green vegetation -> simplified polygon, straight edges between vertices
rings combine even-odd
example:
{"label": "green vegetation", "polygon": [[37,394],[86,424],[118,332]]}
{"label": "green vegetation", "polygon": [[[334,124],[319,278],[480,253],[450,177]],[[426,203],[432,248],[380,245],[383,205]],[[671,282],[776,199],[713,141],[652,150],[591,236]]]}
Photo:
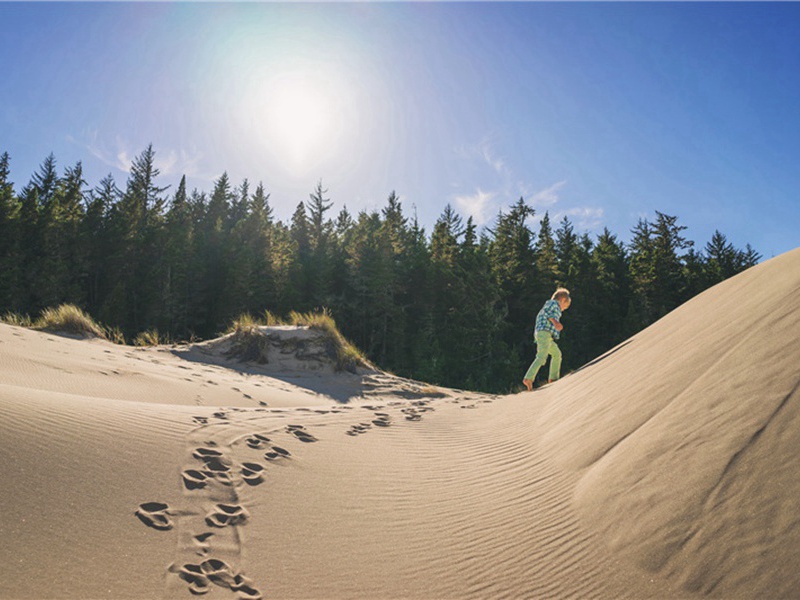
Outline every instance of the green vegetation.
{"label": "green vegetation", "polygon": [[[21,190],[11,184],[8,153],[0,155],[0,312],[36,314],[47,307],[70,303],[100,321],[114,326],[117,340],[150,331],[170,339],[210,338],[243,312],[268,322],[276,314],[314,314],[327,306],[344,334],[373,362],[399,375],[450,387],[503,393],[516,386],[534,354],[532,330],[536,312],[559,284],[571,289],[574,303],[564,317],[564,372],[579,367],[656,320],[701,291],[757,263],[761,258],[753,248],[735,249],[719,231],[698,251],[675,216],[657,212],[653,221],[640,220],[627,243],[607,230],[597,236],[576,232],[568,217],[552,225],[549,214],[539,215],[521,198],[482,231],[447,205],[430,232],[405,214],[398,196],[392,191],[381,211],[331,214],[332,204],[321,182],[285,223],[275,219],[264,185],[232,184],[224,172],[209,191],[187,190],[185,178],[168,191],[160,181],[152,146],[134,159],[122,190],[110,175],[88,190],[79,163],[60,172],[51,154]],[[342,344],[344,364],[356,356]]]}

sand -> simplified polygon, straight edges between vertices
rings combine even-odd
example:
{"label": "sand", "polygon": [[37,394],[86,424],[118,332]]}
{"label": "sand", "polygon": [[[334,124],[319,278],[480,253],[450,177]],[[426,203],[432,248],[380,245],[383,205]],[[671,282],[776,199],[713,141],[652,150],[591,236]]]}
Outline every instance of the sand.
{"label": "sand", "polygon": [[0,598],[411,598],[796,598],[800,544],[800,486],[796,448],[800,447],[800,249],[764,263],[708,291],[585,367],[531,393],[495,396],[438,388],[365,368],[356,373],[336,373],[323,353],[314,353],[315,334],[301,328],[270,328],[269,363],[240,362],[229,355],[229,337],[194,345],[135,348],[0,325],[0,451],[4,465],[0,497]]}

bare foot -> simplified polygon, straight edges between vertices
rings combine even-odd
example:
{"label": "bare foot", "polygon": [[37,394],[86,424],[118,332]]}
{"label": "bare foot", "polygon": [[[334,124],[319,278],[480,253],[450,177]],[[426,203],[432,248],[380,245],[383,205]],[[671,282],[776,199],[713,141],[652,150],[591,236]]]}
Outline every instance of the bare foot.
{"label": "bare foot", "polygon": [[533,387],[533,380],[527,379],[523,379],[523,383],[529,392],[532,391]]}

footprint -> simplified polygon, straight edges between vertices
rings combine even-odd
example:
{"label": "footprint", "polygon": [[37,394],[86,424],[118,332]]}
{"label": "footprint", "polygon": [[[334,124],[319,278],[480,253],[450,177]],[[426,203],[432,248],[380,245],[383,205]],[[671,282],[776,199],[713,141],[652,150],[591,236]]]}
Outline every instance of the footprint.
{"label": "footprint", "polygon": [[206,474],[214,476],[229,471],[232,465],[232,461],[223,455],[220,451],[208,448],[197,448],[193,453],[193,457],[203,461],[207,469]]}
{"label": "footprint", "polygon": [[[180,569],[179,574],[185,580],[190,580],[201,585],[201,591],[193,591],[190,582],[190,593],[207,593],[210,582],[219,586],[239,593],[240,600],[260,600],[263,596],[253,585],[252,581],[240,573],[235,573],[232,567],[220,559],[209,559],[198,565],[189,564]],[[206,584],[206,589],[202,589],[202,584]]]}
{"label": "footprint", "polygon": [[290,429],[289,432],[302,442],[308,443],[320,441],[309,433],[301,429]]}
{"label": "footprint", "polygon": [[390,427],[391,421],[388,415],[384,416],[380,416],[376,419],[371,421],[373,422],[371,423],[379,427]]}
{"label": "footprint", "polygon": [[401,412],[405,413],[406,420],[414,422],[421,421],[422,415],[418,414],[416,410],[412,409],[405,409]]}
{"label": "footprint", "polygon": [[172,529],[173,525],[168,513],[169,508],[167,504],[156,502],[148,502],[140,505],[135,512],[136,516],[145,524],[158,530],[168,530]]}
{"label": "footprint", "polygon": [[267,443],[271,441],[269,438],[260,434],[255,434],[250,437],[246,439],[246,444],[251,448],[256,449],[260,449],[264,447]]}
{"label": "footprint", "polygon": [[184,564],[178,571],[179,577],[188,583],[190,593],[197,595],[201,595],[207,593],[210,589],[210,579],[204,574],[200,565],[190,564]]}
{"label": "footprint", "polygon": [[200,489],[206,486],[208,476],[201,471],[190,469],[183,472],[182,476],[185,487],[190,490]]}
{"label": "footprint", "polygon": [[233,585],[236,585],[235,575],[231,567],[223,561],[218,559],[209,559],[200,564],[200,568],[203,574],[214,584],[231,589]]}
{"label": "footprint", "polygon": [[265,456],[268,460],[273,461],[282,458],[287,458],[291,455],[289,451],[281,447],[277,446],[272,446],[271,451],[266,453]]}
{"label": "footprint", "polygon": [[355,436],[365,433],[369,429],[371,429],[372,425],[367,423],[361,423],[363,424],[354,425],[346,432],[348,435]]}
{"label": "footprint", "polygon": [[200,447],[202,448],[196,448],[193,453],[194,457],[199,459],[204,460],[211,457],[222,457],[222,452],[214,449]]}
{"label": "footprint", "polygon": [[249,512],[243,507],[239,505],[233,505],[218,503],[212,511],[206,516],[206,523],[211,526],[222,528],[222,527],[239,525],[245,523],[249,516]]}
{"label": "footprint", "polygon": [[248,484],[253,486],[262,483],[265,469],[263,466],[257,463],[251,463],[247,462],[242,464],[242,479]]}

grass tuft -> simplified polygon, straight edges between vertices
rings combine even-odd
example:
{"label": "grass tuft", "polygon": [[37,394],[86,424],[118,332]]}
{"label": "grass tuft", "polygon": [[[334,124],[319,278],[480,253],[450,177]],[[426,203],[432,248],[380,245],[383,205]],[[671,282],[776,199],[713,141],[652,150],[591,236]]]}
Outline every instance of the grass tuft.
{"label": "grass tuft", "polygon": [[32,322],[31,318],[27,315],[21,315],[17,313],[8,312],[0,317],[0,322],[7,324],[16,326],[29,328],[32,326]]}
{"label": "grass tuft", "polygon": [[115,326],[116,327],[106,327],[106,336],[108,340],[115,344],[122,345],[126,345],[127,343],[124,335],[121,329]]}
{"label": "grass tuft", "polygon": [[48,308],[44,310],[39,318],[31,324],[31,328],[42,330],[107,339],[106,330],[98,324],[88,315],[75,305],[69,304],[63,304],[55,308]]}
{"label": "grass tuft", "polygon": [[289,316],[290,325],[305,326],[322,333],[329,354],[333,360],[335,370],[356,373],[358,367],[371,367],[363,353],[359,350],[342,335],[328,309],[324,309],[320,312],[299,313],[293,310]]}
{"label": "grass tuft", "polygon": [[148,347],[157,346],[162,344],[166,344],[170,343],[169,337],[159,334],[158,329],[151,329],[139,333],[134,339],[134,346]]}
{"label": "grass tuft", "polygon": [[234,356],[244,361],[267,363],[269,343],[266,336],[258,329],[263,326],[288,325],[306,327],[322,333],[322,341],[336,371],[347,371],[355,373],[358,367],[371,367],[364,355],[341,334],[331,314],[326,308],[319,312],[310,312],[304,313],[292,311],[285,320],[266,310],[260,320],[247,313],[242,314],[232,322],[226,333],[232,335],[232,346],[228,352],[228,356]]}
{"label": "grass tuft", "polygon": [[[259,328],[263,323],[248,313],[243,313],[233,321],[227,333],[232,334],[231,347],[226,354],[235,357],[244,362],[255,362],[265,365],[268,361],[268,353],[269,343],[267,337],[261,333]],[[273,318],[272,314],[266,311],[264,319],[268,322]]]}

